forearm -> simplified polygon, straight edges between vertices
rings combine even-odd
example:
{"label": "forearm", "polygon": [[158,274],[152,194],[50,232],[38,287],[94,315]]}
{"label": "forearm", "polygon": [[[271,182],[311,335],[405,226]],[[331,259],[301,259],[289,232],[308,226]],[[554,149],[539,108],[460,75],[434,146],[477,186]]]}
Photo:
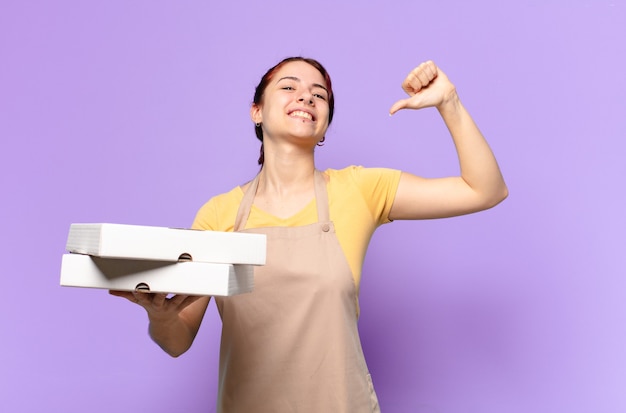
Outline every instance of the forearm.
{"label": "forearm", "polygon": [[492,206],[503,200],[509,194],[497,162],[493,153],[484,137],[454,91],[437,108],[443,119],[454,141],[460,163],[461,177],[471,189],[477,193],[484,201],[486,206]]}
{"label": "forearm", "polygon": [[456,216],[476,212],[493,207],[509,195],[494,155],[479,129],[459,99],[454,86],[447,77],[432,61],[427,61],[411,71],[402,84],[402,88],[410,97],[396,102],[391,106],[390,115],[402,109],[419,109],[436,106],[452,136],[458,156],[461,170],[460,176],[445,178],[423,178],[406,172],[402,173],[393,204],[389,214],[389,219],[429,219]]}
{"label": "forearm", "polygon": [[[210,297],[195,297],[195,301],[185,307],[182,311],[174,312],[164,312],[148,311],[149,325],[149,334],[153,341],[161,347],[166,352],[173,357],[178,357],[189,349],[193,342],[198,331],[210,299]],[[186,300],[194,299],[190,297]]]}

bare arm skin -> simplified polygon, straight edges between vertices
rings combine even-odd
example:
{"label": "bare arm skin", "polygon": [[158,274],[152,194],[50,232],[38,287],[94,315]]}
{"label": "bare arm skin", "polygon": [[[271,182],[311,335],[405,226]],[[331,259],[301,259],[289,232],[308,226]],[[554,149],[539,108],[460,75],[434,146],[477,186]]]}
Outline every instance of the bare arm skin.
{"label": "bare arm skin", "polygon": [[390,212],[390,219],[424,219],[450,217],[479,211],[493,207],[506,198],[508,191],[494,155],[482,134],[461,102],[454,86],[447,77],[431,60],[420,65],[409,73],[401,86],[410,98],[397,101],[390,109],[390,115],[402,109],[419,109],[427,107],[436,107],[450,132],[458,155],[461,173],[458,177],[427,179],[406,172],[402,173],[394,204]]}
{"label": "bare arm skin", "polygon": [[109,291],[113,295],[122,297],[141,306],[146,310],[149,320],[149,333],[151,338],[167,353],[173,357],[178,357],[189,349],[198,331],[205,312],[210,300],[208,296],[194,296],[176,295],[170,298],[165,294],[154,293],[114,291]]}

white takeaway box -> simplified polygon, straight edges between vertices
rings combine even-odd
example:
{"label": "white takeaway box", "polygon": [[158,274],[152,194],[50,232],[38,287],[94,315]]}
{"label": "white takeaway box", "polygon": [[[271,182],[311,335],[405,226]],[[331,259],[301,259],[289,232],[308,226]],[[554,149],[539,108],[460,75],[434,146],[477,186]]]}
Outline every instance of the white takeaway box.
{"label": "white takeaway box", "polygon": [[228,296],[252,291],[254,282],[253,271],[255,266],[243,264],[228,264],[197,262],[174,262],[103,258],[79,254],[64,254],[62,258],[61,277],[61,286],[95,288],[114,290],[130,291],[141,289],[153,292],[192,295]]}
{"label": "white takeaway box", "polygon": [[122,224],[99,223],[79,224],[71,224],[65,250],[73,253],[86,254],[100,257],[164,261],[177,262],[181,257],[196,262],[235,264],[264,265],[266,258],[266,238],[264,234],[257,234],[233,232],[208,231]]}

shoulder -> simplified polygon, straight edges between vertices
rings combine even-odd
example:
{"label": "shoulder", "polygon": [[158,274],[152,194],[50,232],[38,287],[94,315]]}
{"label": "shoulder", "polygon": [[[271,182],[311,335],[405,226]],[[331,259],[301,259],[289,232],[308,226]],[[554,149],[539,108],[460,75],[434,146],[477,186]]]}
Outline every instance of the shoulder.
{"label": "shoulder", "polygon": [[205,204],[201,206],[197,213],[193,223],[192,228],[197,229],[221,231],[227,231],[232,230],[232,226],[234,222],[234,217],[243,197],[242,187],[238,186],[229,191],[215,196],[208,200]]}
{"label": "shoulder", "polygon": [[390,221],[388,216],[396,194],[402,172],[399,170],[387,168],[369,168],[355,165],[338,170],[330,169],[325,171],[329,178],[329,197],[334,200],[349,202],[353,212],[358,205],[362,205],[369,213],[370,217],[379,225]]}
{"label": "shoulder", "polygon": [[397,187],[401,174],[400,170],[379,167],[373,168],[356,165],[352,165],[341,169],[328,169],[324,171],[331,183],[335,183],[346,184],[350,183],[359,186],[370,187],[373,185],[385,184]]}

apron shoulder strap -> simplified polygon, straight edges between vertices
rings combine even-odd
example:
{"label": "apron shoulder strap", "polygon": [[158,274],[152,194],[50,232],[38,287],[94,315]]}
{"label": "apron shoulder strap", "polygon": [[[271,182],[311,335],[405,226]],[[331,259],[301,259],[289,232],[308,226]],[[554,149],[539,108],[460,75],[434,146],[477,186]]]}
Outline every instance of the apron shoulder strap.
{"label": "apron shoulder strap", "polygon": [[322,172],[316,169],[315,172],[315,190],[316,202],[318,218],[318,222],[325,223],[330,221],[328,195],[327,190],[327,186]]}
{"label": "apron shoulder strap", "polygon": [[259,175],[257,175],[251,182],[249,186],[244,194],[243,198],[239,206],[235,222],[234,230],[235,232],[243,230],[248,219],[255,195],[258,187]]}

